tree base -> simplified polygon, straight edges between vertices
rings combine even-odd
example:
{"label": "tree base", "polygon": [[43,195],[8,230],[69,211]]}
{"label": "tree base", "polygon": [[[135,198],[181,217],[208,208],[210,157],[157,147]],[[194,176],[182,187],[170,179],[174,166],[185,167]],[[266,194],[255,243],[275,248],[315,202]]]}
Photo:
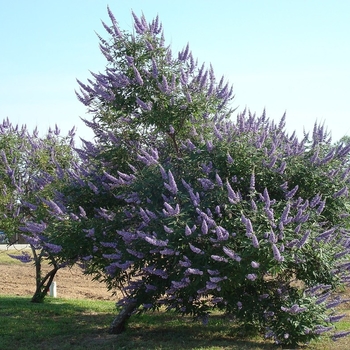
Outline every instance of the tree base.
{"label": "tree base", "polygon": [[126,324],[131,315],[136,308],[137,307],[137,303],[135,302],[131,302],[126,305],[123,308],[113,321],[109,329],[109,333],[112,334],[118,334],[122,333],[125,329],[126,328]]}

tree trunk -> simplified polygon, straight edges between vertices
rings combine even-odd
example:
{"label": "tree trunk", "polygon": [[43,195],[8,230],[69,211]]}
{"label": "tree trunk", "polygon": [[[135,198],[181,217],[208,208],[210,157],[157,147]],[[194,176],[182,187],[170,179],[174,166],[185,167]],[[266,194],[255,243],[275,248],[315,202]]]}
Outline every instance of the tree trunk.
{"label": "tree trunk", "polygon": [[47,294],[55,276],[60,267],[59,267],[54,258],[50,253],[49,255],[53,268],[53,269],[46,274],[44,278],[42,278],[42,267],[41,263],[43,258],[44,251],[42,249],[39,255],[31,244],[31,248],[33,253],[35,265],[36,273],[36,290],[31,300],[31,302],[35,303],[39,303],[43,302]]}
{"label": "tree trunk", "polygon": [[136,309],[138,305],[137,302],[130,302],[124,306],[120,312],[115,318],[112,322],[109,329],[109,333],[114,334],[118,334],[122,333],[125,329],[126,323],[135,309]]}
{"label": "tree trunk", "polygon": [[[42,303],[47,294],[49,290],[51,284],[59,268],[57,267],[56,267],[48,273],[47,274],[44,279],[37,284],[37,287],[35,292],[31,300],[31,302],[36,303]],[[47,281],[48,279],[48,281],[45,286],[45,282]]]}

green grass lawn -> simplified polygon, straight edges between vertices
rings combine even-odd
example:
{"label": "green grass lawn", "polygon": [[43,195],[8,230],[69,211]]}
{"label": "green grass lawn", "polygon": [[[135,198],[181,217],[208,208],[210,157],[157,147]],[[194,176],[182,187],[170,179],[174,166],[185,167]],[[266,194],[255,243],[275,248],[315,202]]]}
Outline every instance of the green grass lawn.
{"label": "green grass lawn", "polygon": [[[220,315],[212,316],[207,326],[203,326],[200,322],[194,321],[190,318],[181,318],[171,313],[154,313],[132,316],[127,329],[122,335],[111,335],[106,331],[116,312],[114,303],[103,301],[56,299],[49,298],[42,304],[34,304],[30,302],[30,298],[24,297],[0,296],[0,350],[48,350],[55,349],[59,350],[72,349],[126,349],[130,350],[149,349],[169,350],[180,349],[209,350],[226,350],[281,349],[271,343],[267,343],[260,337],[242,337],[236,325],[227,321]],[[347,338],[335,343],[325,339],[321,342],[307,346],[303,349],[349,349],[350,342]],[[350,328],[350,322],[342,322],[341,328]]]}
{"label": "green grass lawn", "polygon": [[103,301],[55,299],[48,298],[43,304],[34,304],[29,302],[29,298],[23,297],[0,296],[0,349],[32,350],[43,349],[135,349],[216,349],[271,349],[272,344],[263,344],[262,339],[256,338],[241,340],[237,337],[237,329],[231,325],[223,322],[222,316],[213,317],[208,326],[202,326],[200,322],[196,322],[189,318],[180,318],[170,313],[153,313],[139,316],[135,315],[131,318],[127,331],[120,335],[111,335],[106,331],[116,312],[114,303]]}
{"label": "green grass lawn", "polygon": [[[238,325],[229,321],[219,314],[211,316],[207,326],[203,326],[200,322],[188,317],[183,318],[172,313],[151,313],[132,316],[125,332],[119,335],[108,335],[108,327],[117,313],[114,302],[52,298],[47,298],[43,304],[34,304],[30,302],[30,296],[24,297],[0,295],[0,350],[48,350],[113,349],[138,350],[142,349],[163,350],[189,349],[198,350],[226,350],[281,349],[259,337],[242,336]],[[326,338],[319,342],[312,344],[302,349],[323,350],[329,349],[336,350],[345,350],[350,349],[350,337],[342,339],[335,343]],[[345,304],[343,311],[349,315],[345,320],[337,324],[337,330],[350,330],[350,308]],[[7,256],[7,252],[0,252],[0,264],[12,265],[20,262]]]}

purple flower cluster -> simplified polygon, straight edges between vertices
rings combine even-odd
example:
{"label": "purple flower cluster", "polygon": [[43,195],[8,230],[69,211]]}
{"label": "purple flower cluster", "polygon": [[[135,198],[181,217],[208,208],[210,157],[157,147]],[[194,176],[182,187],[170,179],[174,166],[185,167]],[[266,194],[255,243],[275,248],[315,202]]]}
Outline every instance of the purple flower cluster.
{"label": "purple flower cluster", "polygon": [[16,259],[22,262],[23,263],[28,263],[33,261],[33,259],[31,255],[28,252],[22,251],[22,253],[23,254],[19,255],[8,254],[11,258]]}
{"label": "purple flower cluster", "polygon": [[163,213],[166,217],[176,216],[179,215],[180,211],[179,203],[178,205],[177,203],[174,209],[169,203],[165,202],[164,201],[164,205],[165,209],[162,209]]}
{"label": "purple flower cluster", "polygon": [[51,253],[56,254],[61,252],[62,250],[62,246],[55,244],[47,242],[44,243],[44,248]]}
{"label": "purple flower cluster", "polygon": [[306,307],[300,307],[299,305],[295,304],[290,307],[286,307],[282,306],[281,309],[283,311],[293,315],[294,314],[298,314],[304,312],[308,310]]}

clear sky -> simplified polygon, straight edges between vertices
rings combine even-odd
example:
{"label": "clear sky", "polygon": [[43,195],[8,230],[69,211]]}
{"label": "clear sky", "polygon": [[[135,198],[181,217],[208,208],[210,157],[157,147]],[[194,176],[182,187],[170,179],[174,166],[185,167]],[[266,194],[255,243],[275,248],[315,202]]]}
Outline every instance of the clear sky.
{"label": "clear sky", "polygon": [[28,1],[12,0],[0,0],[0,120],[7,117],[15,124],[26,123],[31,130],[37,125],[42,133],[57,123],[64,133],[73,126],[78,126],[78,135],[88,139],[93,136],[78,117],[90,118],[85,108],[76,98],[74,90],[78,89],[77,78],[84,82],[90,77],[89,70],[95,72],[104,70],[105,60],[98,48],[98,39],[94,31],[107,38],[101,19],[110,24],[106,8],[108,3],[122,29],[132,30],[131,8],[138,16],[143,12],[149,22],[158,14],[163,24],[166,42],[171,45],[175,54],[189,42],[194,56],[201,62],[212,63],[217,76],[224,75],[233,84],[236,96],[233,104],[240,112],[246,107],[260,115],[265,107],[269,117],[278,121],[285,111],[287,112],[287,129],[302,135],[303,129],[311,130],[316,120],[327,126],[335,141],[344,135],[350,135],[350,0],[154,0],[63,0],[59,1],[35,0]]}

